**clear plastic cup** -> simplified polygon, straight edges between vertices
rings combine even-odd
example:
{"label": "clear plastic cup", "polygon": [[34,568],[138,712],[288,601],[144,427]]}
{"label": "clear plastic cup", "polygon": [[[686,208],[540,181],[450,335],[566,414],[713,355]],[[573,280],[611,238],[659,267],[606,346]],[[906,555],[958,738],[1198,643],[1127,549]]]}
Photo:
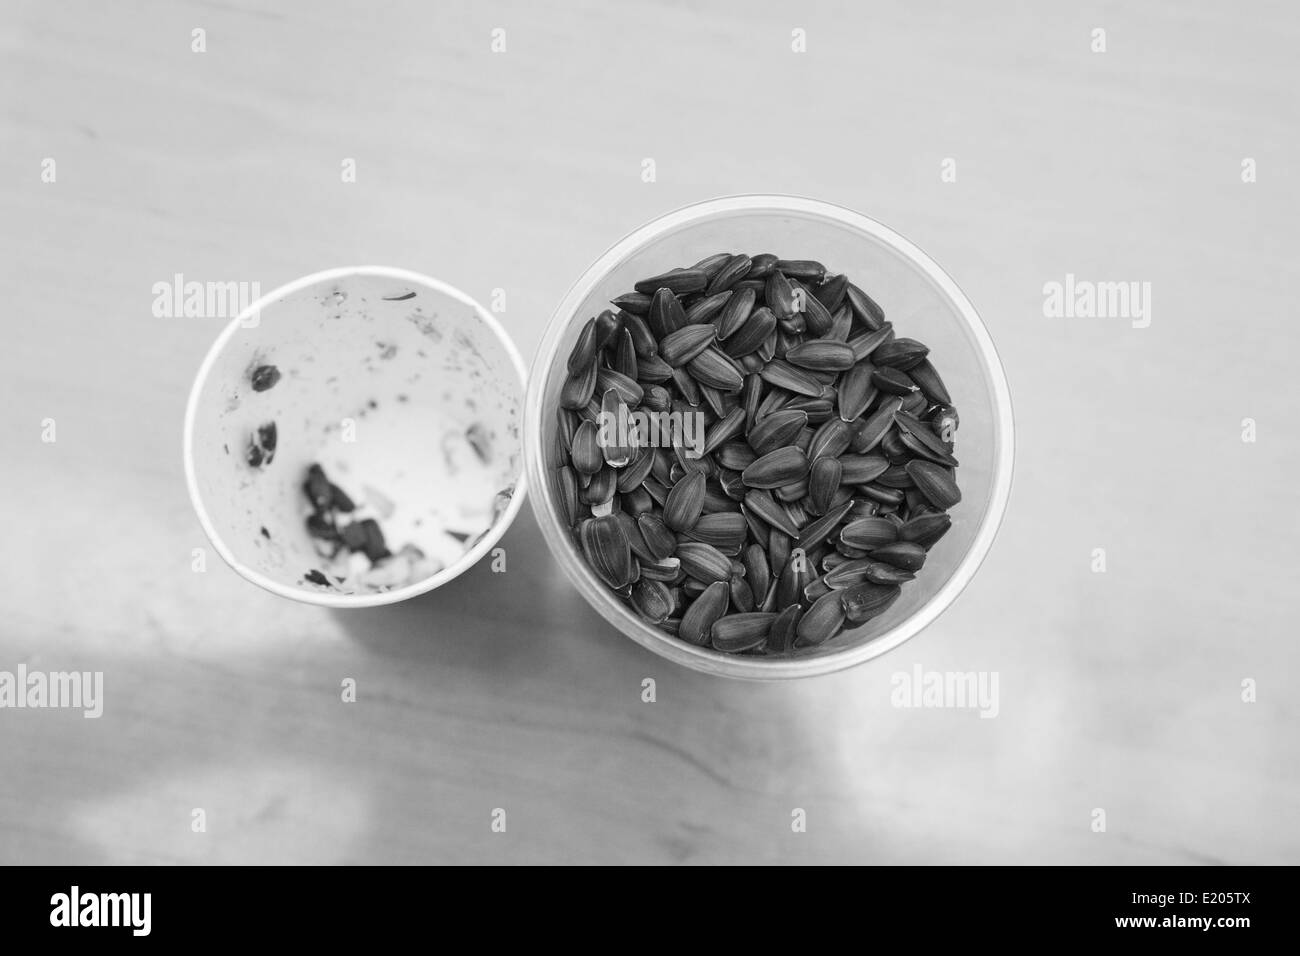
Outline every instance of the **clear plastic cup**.
{"label": "clear plastic cup", "polygon": [[[972,579],[991,546],[1006,507],[1012,479],[1014,437],[1009,387],[990,336],[970,302],[947,274],[914,244],[872,219],[833,204],[797,197],[754,195],[717,199],[682,208],[640,227],[610,248],[578,279],[553,314],[531,369],[525,410],[524,437],[526,466],[534,511],[554,557],[585,599],[608,621],[639,644],[668,659],[705,673],[748,679],[786,679],[830,673],[877,657],[914,636],[941,614]],[[898,334],[925,342],[961,416],[956,446],[963,500],[950,512],[954,526],[932,549],[923,568],[886,613],[819,646],[803,649],[787,657],[735,656],[687,644],[643,620],[594,575],[564,522],[557,490],[554,440],[559,392],[565,379],[567,358],[584,323],[640,279],[688,265],[720,250],[820,260],[832,273],[845,273],[881,305]]]}

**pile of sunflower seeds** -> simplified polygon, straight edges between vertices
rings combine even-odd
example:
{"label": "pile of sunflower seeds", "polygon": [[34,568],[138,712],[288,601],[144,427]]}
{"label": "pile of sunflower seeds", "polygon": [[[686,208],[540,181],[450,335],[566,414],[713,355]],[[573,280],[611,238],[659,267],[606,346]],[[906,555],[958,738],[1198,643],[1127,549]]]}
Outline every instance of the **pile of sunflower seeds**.
{"label": "pile of sunflower seeds", "polygon": [[[787,655],[820,644],[885,612],[922,567],[928,551],[952,525],[947,511],[960,501],[952,439],[960,421],[949,394],[921,341],[896,337],[880,306],[843,275],[830,275],[819,262],[722,253],[642,281],[584,326],[570,355],[559,403],[553,464],[560,507],[592,571],[646,620],[683,641],[729,653]],[[703,448],[690,448],[678,433],[667,448],[610,437],[599,425],[639,411],[704,416]]]}

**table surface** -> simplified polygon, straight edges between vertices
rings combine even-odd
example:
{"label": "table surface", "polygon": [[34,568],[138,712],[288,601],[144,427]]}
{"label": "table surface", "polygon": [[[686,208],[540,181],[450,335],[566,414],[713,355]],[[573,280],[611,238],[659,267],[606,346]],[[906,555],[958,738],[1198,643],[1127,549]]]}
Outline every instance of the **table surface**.
{"label": "table surface", "polygon": [[[249,862],[1075,862],[1300,862],[1294,577],[1296,572],[1295,295],[1300,17],[1292,4],[1039,5],[694,3],[70,3],[9,2],[0,21],[0,236],[4,300],[4,569],[0,669],[103,671],[105,711],[97,721],[68,710],[0,709],[0,862],[244,863]],[[1018,420],[1017,484],[997,543],[975,581],[937,623],[889,656],[826,679],[759,685],[707,678],[656,659],[605,625],[556,571],[528,508],[505,537],[507,573],[481,566],[434,594],[391,608],[345,614],[291,603],[249,586],[214,558],[195,574],[191,550],[207,546],[184,491],[179,437],[187,387],[223,320],[153,317],[153,284],[172,278],[276,284],[333,265],[383,262],[440,276],[483,301],[505,289],[504,322],[528,358],[566,287],[611,242],[646,220],[688,202],[737,191],[810,194],[854,207],[899,229],[946,267],[980,310],[1007,366]],[[1066,277],[1151,282],[1151,321],[1044,317],[1043,285]],[[1000,714],[891,706],[891,675],[914,669],[998,673]],[[340,700],[344,679],[357,681],[356,703]]]}

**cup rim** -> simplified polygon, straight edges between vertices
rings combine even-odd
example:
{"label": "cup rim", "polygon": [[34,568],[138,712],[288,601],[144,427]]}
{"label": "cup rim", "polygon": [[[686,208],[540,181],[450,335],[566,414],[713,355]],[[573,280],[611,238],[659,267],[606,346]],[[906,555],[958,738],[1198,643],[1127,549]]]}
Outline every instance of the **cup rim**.
{"label": "cup rim", "polygon": [[[433,590],[454,579],[482,559],[510,527],[522,507],[527,491],[527,465],[522,463],[510,503],[476,545],[451,564],[431,576],[389,591],[350,595],[325,591],[311,592],[276,581],[238,560],[214,525],[199,492],[193,454],[195,424],[199,397],[219,356],[247,318],[297,292],[323,282],[359,276],[395,279],[426,287],[472,308],[477,316],[503,346],[518,377],[522,391],[522,400],[526,403],[527,369],[515,344],[500,322],[470,295],[443,281],[411,270],[387,266],[363,265],[338,267],[315,272],[282,285],[256,299],[226,325],[208,349],[191,386],[184,419],[183,454],[188,495],[205,534],[224,562],[243,578],[276,595],[304,603],[333,608],[363,608],[394,604]],[[521,446],[521,453],[526,460],[526,451]]]}
{"label": "cup rim", "polygon": [[816,657],[769,660],[729,656],[677,640],[635,617],[632,611],[618,603],[582,560],[559,562],[578,590],[613,627],[650,651],[696,671],[735,678],[763,681],[819,676],[843,670],[885,654],[915,636],[937,619],[969,584],[990,551],[1004,517],[1013,482],[1014,462],[1014,418],[1009,383],[992,338],[967,295],[937,262],[898,231],[866,215],[832,202],[794,195],[754,193],[723,196],[687,204],[640,225],[609,246],[570,286],[549,320],[532,364],[525,404],[525,469],[540,489],[530,503],[550,550],[558,557],[573,547],[546,486],[542,460],[545,444],[542,438],[544,385],[564,330],[596,283],[626,257],[665,233],[708,215],[763,210],[816,215],[858,229],[896,251],[924,273],[949,300],[975,342],[988,377],[993,400],[995,452],[990,500],[969,548],[945,584],[925,604],[885,633],[856,647]]}

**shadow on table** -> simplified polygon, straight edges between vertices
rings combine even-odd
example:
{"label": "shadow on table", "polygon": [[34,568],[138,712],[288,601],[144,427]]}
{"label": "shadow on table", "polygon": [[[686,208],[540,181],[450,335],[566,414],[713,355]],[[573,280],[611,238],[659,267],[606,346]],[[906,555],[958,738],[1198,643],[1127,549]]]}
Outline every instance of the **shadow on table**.
{"label": "shadow on table", "polygon": [[455,671],[479,671],[502,675],[530,676],[584,652],[605,656],[615,649],[618,657],[650,656],[617,633],[582,598],[554,562],[540,530],[529,514],[521,514],[499,544],[504,553],[505,571],[493,570],[494,559],[491,553],[458,578],[432,592],[395,605],[357,611],[339,610],[332,612],[347,634],[368,652],[414,666],[429,664]]}

